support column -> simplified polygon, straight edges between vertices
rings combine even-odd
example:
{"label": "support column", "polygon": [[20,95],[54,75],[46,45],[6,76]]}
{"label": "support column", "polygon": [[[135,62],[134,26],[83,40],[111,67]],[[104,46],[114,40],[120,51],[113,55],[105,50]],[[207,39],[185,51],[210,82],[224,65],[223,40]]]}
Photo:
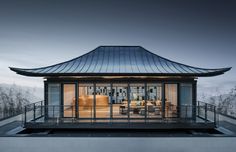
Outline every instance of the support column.
{"label": "support column", "polygon": [[79,91],[78,86],[78,82],[76,82],[75,85],[75,117],[78,118],[79,118],[79,92],[78,89]]}
{"label": "support column", "polygon": [[115,103],[117,103],[117,91],[118,87],[116,86],[114,94],[115,96]]}
{"label": "support column", "polygon": [[180,114],[182,109],[180,108],[182,108],[181,105],[181,100],[180,102],[181,98],[180,99],[181,91],[181,84],[179,83],[177,83],[177,117],[180,118]]}
{"label": "support column", "polygon": [[48,107],[47,109],[48,105],[48,85],[47,81],[44,81],[44,119],[45,121],[48,117]]}
{"label": "support column", "polygon": [[165,118],[165,83],[162,83],[162,118]]}
{"label": "support column", "polygon": [[192,106],[193,104],[192,108],[193,106],[192,111],[192,115],[194,122],[196,120],[196,116],[197,104],[197,82],[195,79],[194,82],[192,84]]}
{"label": "support column", "polygon": [[61,96],[61,106],[59,108],[60,110],[59,117],[63,118],[64,116],[64,83],[62,83],[60,84],[61,88],[61,92],[60,90],[61,94],[60,92]]}
{"label": "support column", "polygon": [[128,121],[130,124],[130,83],[128,82],[127,92],[128,102],[128,111],[127,109],[128,117]]}
{"label": "support column", "polygon": [[144,86],[145,88],[145,124],[147,120],[147,85],[146,81],[144,85],[146,86]]}
{"label": "support column", "polygon": [[94,91],[93,90],[94,93],[93,98],[94,96],[93,101],[93,113],[94,111],[93,115],[93,119],[96,120],[96,84],[94,81],[93,85],[94,89],[93,87]]}
{"label": "support column", "polygon": [[113,116],[113,103],[112,99],[113,95],[113,85],[111,82],[110,87],[110,122],[112,122]]}

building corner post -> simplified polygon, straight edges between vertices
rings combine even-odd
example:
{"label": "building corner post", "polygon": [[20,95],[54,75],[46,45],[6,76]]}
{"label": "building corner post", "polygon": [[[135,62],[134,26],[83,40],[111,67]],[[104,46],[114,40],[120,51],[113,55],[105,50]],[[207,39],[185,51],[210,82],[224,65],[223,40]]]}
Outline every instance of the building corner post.
{"label": "building corner post", "polygon": [[193,94],[192,99],[192,106],[193,104],[192,112],[192,116],[194,121],[196,121],[196,118],[197,114],[196,116],[197,104],[197,80],[194,80],[193,84],[192,82],[192,96]]}

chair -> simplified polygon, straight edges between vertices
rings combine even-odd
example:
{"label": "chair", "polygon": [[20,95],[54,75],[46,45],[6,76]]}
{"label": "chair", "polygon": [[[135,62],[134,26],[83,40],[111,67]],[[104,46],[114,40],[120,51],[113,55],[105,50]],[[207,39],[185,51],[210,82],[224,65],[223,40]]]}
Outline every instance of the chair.
{"label": "chair", "polygon": [[128,109],[127,108],[126,106],[121,105],[119,110],[120,114],[125,114],[123,115],[127,114]]}
{"label": "chair", "polygon": [[148,113],[154,113],[155,111],[155,109],[153,105],[148,105],[147,108],[148,109]]}

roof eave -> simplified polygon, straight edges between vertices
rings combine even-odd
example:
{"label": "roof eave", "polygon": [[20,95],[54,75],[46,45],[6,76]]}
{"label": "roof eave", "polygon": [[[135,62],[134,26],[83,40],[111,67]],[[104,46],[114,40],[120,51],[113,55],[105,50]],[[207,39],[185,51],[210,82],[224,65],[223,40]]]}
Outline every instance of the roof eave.
{"label": "roof eave", "polygon": [[223,74],[231,69],[233,67],[218,69],[218,70],[214,72],[202,73],[38,73],[28,72],[24,70],[26,69],[22,69],[11,67],[9,67],[10,69],[18,74],[26,76],[39,77],[56,76],[54,77],[61,76],[183,76],[200,77],[206,77],[215,76]]}

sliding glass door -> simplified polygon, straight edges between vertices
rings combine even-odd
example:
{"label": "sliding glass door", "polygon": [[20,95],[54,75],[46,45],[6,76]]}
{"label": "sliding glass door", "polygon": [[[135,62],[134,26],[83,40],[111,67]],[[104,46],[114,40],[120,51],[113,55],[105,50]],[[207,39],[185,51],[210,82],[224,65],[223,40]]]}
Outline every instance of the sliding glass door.
{"label": "sliding glass door", "polygon": [[[129,110],[129,114],[131,119],[134,119],[134,122],[143,122],[145,117],[145,102],[146,104],[145,97],[145,85],[141,83],[131,83],[130,85],[129,98],[130,96]],[[151,107],[152,103],[150,102],[148,102],[148,106],[150,105]]]}
{"label": "sliding glass door", "polygon": [[96,86],[96,121],[108,122],[107,121],[109,120],[110,116],[111,99],[111,89],[110,84],[101,83],[97,83]]}
{"label": "sliding glass door", "polygon": [[[77,110],[77,118],[87,121],[94,120],[104,122],[108,122],[111,120],[114,122],[127,122],[131,120],[134,122],[141,121],[147,121],[144,119],[149,119],[155,121],[163,117],[170,118],[174,118],[178,117],[183,118],[191,118],[194,110],[192,105],[193,99],[193,89],[192,83],[143,83],[78,83],[78,89],[75,83],[48,83],[48,92],[47,96],[48,106],[48,117],[76,117],[76,108]],[[77,94],[78,95],[77,102],[76,99]]]}
{"label": "sliding glass door", "polygon": [[177,99],[178,99],[177,94],[177,84],[165,84],[165,117],[175,117],[179,116],[177,114],[177,108],[178,104]]}
{"label": "sliding glass door", "polygon": [[192,116],[192,111],[195,110],[196,110],[196,108],[192,106],[192,84],[186,83],[181,83],[180,86],[180,105],[181,103],[180,108],[180,117],[183,118],[191,118]]}
{"label": "sliding glass door", "polygon": [[94,114],[95,108],[94,109],[95,95],[95,89],[93,84],[91,83],[79,83],[79,87],[78,91],[79,97],[78,103],[79,109],[79,118],[83,119],[85,118],[93,120],[94,117],[95,119],[95,112]]}
{"label": "sliding glass door", "polygon": [[74,117],[75,115],[75,101],[76,103],[75,98],[75,84],[64,84],[63,87],[63,113],[64,117]]}
{"label": "sliding glass door", "polygon": [[47,109],[49,119],[51,116],[52,118],[59,117],[61,116],[60,112],[61,98],[61,85],[58,83],[49,83],[48,86],[48,97],[47,95],[48,103],[48,107],[46,107]]}
{"label": "sliding glass door", "polygon": [[118,122],[122,121],[127,122],[128,118],[128,100],[128,84],[126,83],[115,83],[111,86],[113,86],[112,91],[112,118],[114,119],[113,122],[119,121]]}
{"label": "sliding glass door", "polygon": [[147,118],[161,118],[162,116],[162,84],[160,83],[148,83],[147,86]]}

